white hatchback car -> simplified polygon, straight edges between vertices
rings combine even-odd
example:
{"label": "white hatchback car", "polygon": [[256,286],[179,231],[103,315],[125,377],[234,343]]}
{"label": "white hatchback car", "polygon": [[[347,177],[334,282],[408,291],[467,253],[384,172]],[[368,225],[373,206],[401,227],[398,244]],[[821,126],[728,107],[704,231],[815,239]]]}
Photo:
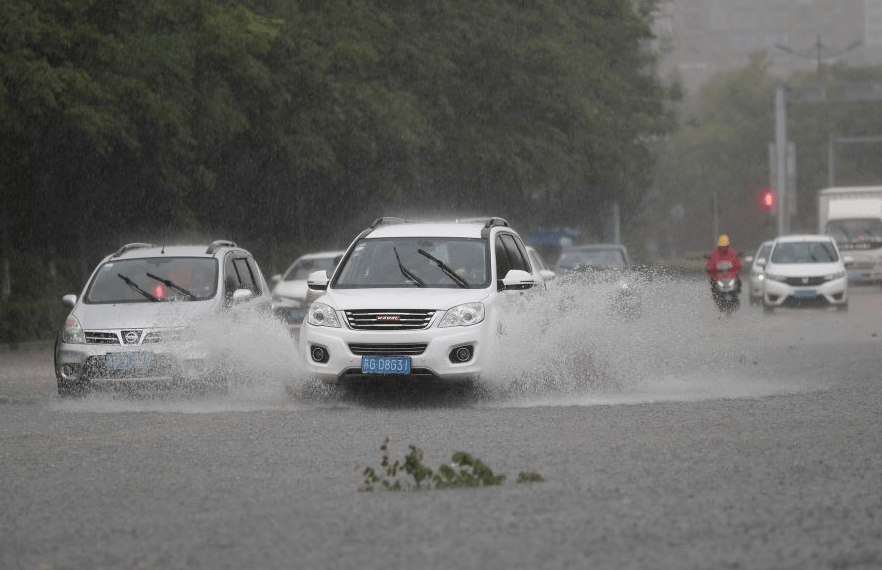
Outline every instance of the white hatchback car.
{"label": "white hatchback car", "polygon": [[498,332],[503,314],[516,304],[505,302],[529,289],[544,289],[545,284],[537,268],[533,266],[520,236],[501,218],[451,222],[409,222],[392,218],[380,218],[354,240],[331,277],[324,270],[309,277],[309,287],[324,292],[310,306],[299,336],[300,351],[308,376],[333,384],[368,378],[472,383],[493,363],[492,340]]}
{"label": "white hatchback car", "polygon": [[54,358],[58,393],[63,397],[76,395],[95,388],[122,385],[178,385],[186,388],[225,387],[224,371],[215,370],[221,356],[197,336],[195,324],[221,313],[234,315],[252,311],[270,314],[271,298],[264,278],[251,254],[230,241],[218,240],[206,246],[158,246],[138,242],[123,246],[98,264],[80,295],[67,294],[61,300],[72,309],[56,339]]}
{"label": "white hatchback car", "polygon": [[848,310],[848,284],[846,267],[852,263],[852,258],[841,256],[834,240],[827,235],[791,235],[777,238],[773,242],[770,255],[764,263],[763,306],[767,313],[779,307],[826,307],[833,306],[842,311]]}

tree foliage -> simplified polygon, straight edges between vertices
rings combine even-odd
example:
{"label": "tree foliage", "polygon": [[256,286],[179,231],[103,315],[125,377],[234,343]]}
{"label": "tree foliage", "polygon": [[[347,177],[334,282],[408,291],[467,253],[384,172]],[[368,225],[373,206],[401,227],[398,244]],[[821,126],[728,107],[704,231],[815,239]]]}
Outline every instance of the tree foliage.
{"label": "tree foliage", "polygon": [[0,181],[8,238],[2,247],[83,260],[83,268],[123,241],[232,238],[267,256],[277,242],[316,248],[345,244],[364,222],[386,214],[506,215],[522,225],[598,223],[597,211],[616,200],[628,211],[636,207],[649,183],[653,163],[646,142],[672,127],[663,107],[669,92],[656,80],[648,47],[651,1],[589,0],[440,0],[429,4],[412,0],[188,0],[0,0],[0,126],[3,157]]}

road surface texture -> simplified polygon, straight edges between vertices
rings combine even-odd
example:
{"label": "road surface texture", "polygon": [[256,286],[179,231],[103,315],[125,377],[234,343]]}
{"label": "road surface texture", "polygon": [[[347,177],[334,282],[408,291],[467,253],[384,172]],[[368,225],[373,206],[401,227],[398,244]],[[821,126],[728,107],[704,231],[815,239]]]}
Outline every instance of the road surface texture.
{"label": "road surface texture", "polygon": [[[100,569],[458,569],[462,568],[723,569],[879,569],[882,563],[882,294],[877,288],[853,289],[849,313],[796,309],[767,315],[745,304],[733,317],[719,317],[704,283],[655,283],[642,318],[619,322],[598,303],[552,289],[534,314],[507,330],[509,354],[500,357],[499,372],[480,395],[326,394],[292,378],[284,339],[247,348],[268,363],[244,386],[225,396],[95,394],[68,402],[55,396],[50,344],[37,342],[0,350],[0,568],[9,570]],[[424,451],[424,464],[435,469],[459,450],[469,452],[507,480],[497,487],[362,492],[364,467],[380,468],[380,445],[388,437],[391,459],[403,459],[411,444]],[[521,471],[541,474],[542,483],[516,483]]]}

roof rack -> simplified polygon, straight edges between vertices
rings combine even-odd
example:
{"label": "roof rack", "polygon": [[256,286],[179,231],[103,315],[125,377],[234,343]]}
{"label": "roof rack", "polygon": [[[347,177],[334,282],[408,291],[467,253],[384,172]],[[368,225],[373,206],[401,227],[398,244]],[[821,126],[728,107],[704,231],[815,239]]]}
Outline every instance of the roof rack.
{"label": "roof rack", "polygon": [[489,228],[495,226],[500,226],[509,227],[509,223],[505,219],[498,217],[472,217],[470,218],[459,218],[455,221],[458,223],[483,223],[485,228]]}
{"label": "roof rack", "polygon": [[137,242],[135,243],[131,243],[124,245],[111,255],[111,257],[116,257],[120,256],[130,250],[146,248],[157,247],[153,244]]}
{"label": "roof rack", "polygon": [[375,220],[370,226],[370,228],[375,228],[380,225],[390,224],[394,224],[407,223],[407,220],[397,217],[380,217]]}
{"label": "roof rack", "polygon": [[230,247],[234,248],[237,247],[236,243],[229,240],[214,240],[208,247],[205,254],[212,254],[216,252],[218,248],[225,247]]}

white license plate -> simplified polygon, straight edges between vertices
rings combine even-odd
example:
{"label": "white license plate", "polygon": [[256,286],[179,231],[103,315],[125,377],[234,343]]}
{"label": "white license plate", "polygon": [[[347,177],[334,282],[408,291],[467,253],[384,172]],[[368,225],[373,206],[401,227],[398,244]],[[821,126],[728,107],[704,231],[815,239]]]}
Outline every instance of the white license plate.
{"label": "white license plate", "polygon": [[153,366],[153,354],[149,352],[115,352],[105,354],[105,366],[107,370],[123,370],[148,369]]}
{"label": "white license plate", "polygon": [[362,356],[361,370],[365,374],[409,374],[411,370],[411,358],[407,356],[372,356]]}

